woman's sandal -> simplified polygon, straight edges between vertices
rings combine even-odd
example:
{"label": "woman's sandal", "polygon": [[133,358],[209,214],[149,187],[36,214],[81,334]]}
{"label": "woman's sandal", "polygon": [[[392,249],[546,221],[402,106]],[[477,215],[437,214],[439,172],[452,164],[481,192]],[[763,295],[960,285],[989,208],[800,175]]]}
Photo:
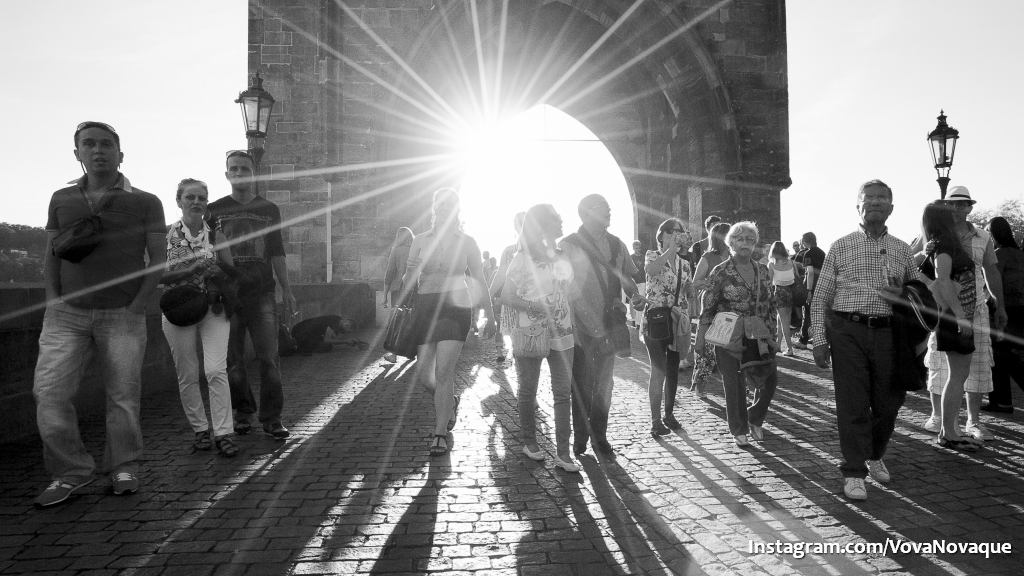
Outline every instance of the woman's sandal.
{"label": "woman's sandal", "polygon": [[935,442],[937,446],[944,448],[974,453],[980,450],[981,446],[976,442],[964,439],[950,439],[943,437],[938,437]]}
{"label": "woman's sandal", "polygon": [[239,448],[230,437],[226,436],[215,439],[215,444],[219,453],[226,457],[235,457],[239,452]]}
{"label": "woman's sandal", "polygon": [[210,432],[205,430],[200,432],[196,432],[193,444],[194,449],[203,451],[210,450],[212,447]]}
{"label": "woman's sandal", "polygon": [[447,439],[445,435],[433,435],[433,439],[430,448],[430,454],[433,456],[438,456],[443,455],[448,452]]}

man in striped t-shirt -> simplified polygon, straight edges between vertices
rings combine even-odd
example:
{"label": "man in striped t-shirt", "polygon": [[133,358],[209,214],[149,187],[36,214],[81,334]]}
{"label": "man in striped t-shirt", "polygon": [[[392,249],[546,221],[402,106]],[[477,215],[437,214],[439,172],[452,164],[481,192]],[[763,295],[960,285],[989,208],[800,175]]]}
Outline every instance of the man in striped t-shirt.
{"label": "man in striped t-shirt", "polygon": [[831,347],[838,427],[843,461],[840,467],[844,478],[844,494],[851,500],[866,500],[865,476],[869,474],[877,482],[884,483],[890,481],[890,475],[882,460],[905,396],[904,388],[893,379],[895,351],[892,329],[892,311],[883,294],[898,296],[902,283],[920,277],[913,265],[909,245],[888,233],[885,223],[893,209],[891,189],[881,180],[872,180],[860,186],[857,207],[861,220],[860,229],[837,240],[831,247],[825,259],[811,305],[814,360],[819,367],[828,367]]}

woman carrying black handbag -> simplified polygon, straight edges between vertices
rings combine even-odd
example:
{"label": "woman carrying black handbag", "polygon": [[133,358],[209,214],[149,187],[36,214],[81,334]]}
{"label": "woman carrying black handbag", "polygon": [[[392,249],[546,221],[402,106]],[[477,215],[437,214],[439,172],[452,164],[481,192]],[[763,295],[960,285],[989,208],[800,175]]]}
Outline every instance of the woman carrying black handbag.
{"label": "woman carrying black handbag", "polygon": [[[650,377],[648,390],[652,421],[651,435],[657,437],[682,427],[673,414],[678,382],[678,369],[681,357],[685,357],[688,351],[689,338],[680,339],[680,345],[685,345],[686,349],[677,349],[674,339],[673,317],[688,323],[687,313],[672,314],[672,307],[689,308],[685,296],[691,281],[690,264],[678,253],[689,245],[684,224],[679,219],[669,218],[659,225],[656,235],[659,250],[648,251],[645,258],[646,288],[645,296],[649,303],[644,313],[641,332],[650,360]],[[664,418],[661,412],[664,397]]]}

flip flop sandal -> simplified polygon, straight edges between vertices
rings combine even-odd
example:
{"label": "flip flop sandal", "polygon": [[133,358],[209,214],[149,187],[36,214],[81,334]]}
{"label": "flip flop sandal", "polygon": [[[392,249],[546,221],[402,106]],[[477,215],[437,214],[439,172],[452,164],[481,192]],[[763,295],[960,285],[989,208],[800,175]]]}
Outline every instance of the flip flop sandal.
{"label": "flip flop sandal", "polygon": [[211,441],[210,432],[206,431],[196,432],[192,447],[196,450],[206,451],[211,449],[213,445]]}
{"label": "flip flop sandal", "polygon": [[430,448],[430,452],[431,456],[438,456],[443,455],[448,452],[447,438],[443,435],[433,435],[433,439]]}
{"label": "flip flop sandal", "polygon": [[224,456],[230,458],[236,456],[239,452],[239,448],[230,437],[225,436],[215,440],[215,444],[219,453]]}

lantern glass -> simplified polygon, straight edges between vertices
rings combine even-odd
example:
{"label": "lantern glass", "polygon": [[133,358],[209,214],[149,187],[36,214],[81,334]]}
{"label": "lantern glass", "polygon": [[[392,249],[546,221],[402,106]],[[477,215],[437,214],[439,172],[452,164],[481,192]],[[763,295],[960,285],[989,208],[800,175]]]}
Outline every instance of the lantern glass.
{"label": "lantern glass", "polygon": [[259,126],[258,122],[259,116],[259,100],[254,97],[249,96],[241,98],[240,106],[243,118],[243,122],[247,133],[255,132],[259,131]]}

